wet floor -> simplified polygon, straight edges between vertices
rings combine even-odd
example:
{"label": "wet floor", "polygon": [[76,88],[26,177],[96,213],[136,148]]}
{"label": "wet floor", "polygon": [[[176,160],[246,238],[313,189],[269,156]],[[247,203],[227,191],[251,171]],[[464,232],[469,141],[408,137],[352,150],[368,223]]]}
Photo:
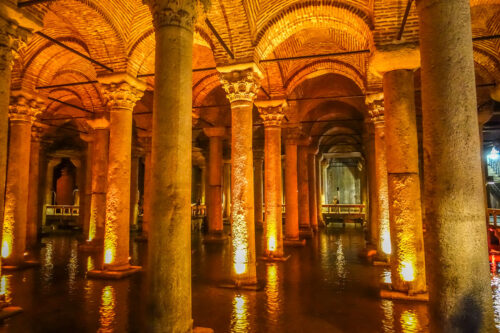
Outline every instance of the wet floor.
{"label": "wet floor", "polygon": [[[286,249],[291,259],[283,263],[271,264],[259,262],[258,273],[263,285],[262,292],[238,292],[234,290],[217,288],[218,284],[229,277],[230,259],[229,245],[203,245],[199,234],[193,235],[193,317],[196,326],[210,327],[219,332],[426,332],[428,324],[427,305],[383,300],[378,297],[379,282],[391,278],[385,268],[369,266],[357,256],[364,245],[362,230],[353,228],[330,228],[309,241],[306,247]],[[78,240],[73,235],[59,235],[42,239],[45,246],[39,250],[40,268],[2,275],[0,286],[8,300],[24,309],[24,313],[13,318],[0,328],[1,332],[144,332],[145,312],[145,273],[138,274],[128,279],[119,281],[85,280],[86,270],[92,269],[96,258],[78,252]],[[145,265],[147,244],[142,243],[132,243],[132,263]],[[495,313],[500,317],[500,276],[493,275],[492,283],[495,297]]]}

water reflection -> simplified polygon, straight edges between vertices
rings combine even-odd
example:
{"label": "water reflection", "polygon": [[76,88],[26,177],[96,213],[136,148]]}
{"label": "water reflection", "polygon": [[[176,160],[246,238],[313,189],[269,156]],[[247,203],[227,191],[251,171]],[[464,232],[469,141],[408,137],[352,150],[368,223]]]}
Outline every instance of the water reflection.
{"label": "water reflection", "polygon": [[12,276],[10,275],[4,275],[1,277],[0,284],[0,296],[4,297],[5,302],[9,303],[12,301],[11,288],[11,280]]}
{"label": "water reflection", "polygon": [[402,314],[400,320],[402,331],[404,333],[420,332],[420,330],[418,318],[416,314],[413,310],[405,310]]}
{"label": "water reflection", "polygon": [[75,289],[75,284],[78,265],[78,256],[77,258],[78,252],[78,243],[76,240],[72,240],[71,244],[70,257],[67,265],[68,275],[68,281],[69,293],[72,295]]}
{"label": "water reflection", "polygon": [[394,331],[394,305],[393,301],[385,299],[384,298],[381,302],[381,306],[383,311],[384,317],[382,321],[382,325],[384,332],[385,333],[393,333]]}
{"label": "water reflection", "polygon": [[98,332],[106,333],[113,332],[113,324],[116,316],[115,309],[116,303],[115,305],[116,299],[115,291],[112,285],[108,285],[103,288],[101,299],[101,303],[99,312],[100,316],[99,323],[100,321],[100,327]]}
{"label": "water reflection", "polygon": [[497,275],[493,275],[491,285],[492,283],[493,296],[493,300],[495,319],[497,329],[500,331],[500,277]]}
{"label": "water reflection", "polygon": [[336,263],[337,273],[338,277],[341,281],[346,278],[346,272],[345,268],[346,264],[346,260],[344,254],[343,248],[342,239],[343,238],[339,237],[336,243],[337,248],[336,253]]}
{"label": "water reflection", "polygon": [[249,320],[248,315],[248,297],[245,295],[236,295],[233,300],[233,310],[231,320],[231,333],[244,333],[249,332],[250,328]]}
{"label": "water reflection", "polygon": [[45,248],[42,249],[41,254],[42,267],[41,268],[42,276],[42,280],[44,288],[47,289],[53,277],[54,261],[54,241],[55,240],[51,239],[45,243]]}
{"label": "water reflection", "polygon": [[280,281],[278,273],[278,266],[275,264],[268,264],[267,267],[267,282],[265,290],[267,303],[267,310],[269,318],[270,324],[274,328],[278,322],[281,311],[281,301],[279,288],[280,284]]}

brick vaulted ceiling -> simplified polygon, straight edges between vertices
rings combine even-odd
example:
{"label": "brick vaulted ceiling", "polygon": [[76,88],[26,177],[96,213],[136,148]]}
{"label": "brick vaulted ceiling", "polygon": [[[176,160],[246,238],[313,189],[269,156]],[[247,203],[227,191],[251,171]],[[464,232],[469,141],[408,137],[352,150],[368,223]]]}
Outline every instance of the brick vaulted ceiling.
{"label": "brick vaulted ceiling", "polygon": [[[232,63],[256,61],[264,74],[259,98],[282,97],[291,99],[288,115],[289,122],[303,122],[303,130],[317,138],[318,143],[334,142],[328,137],[320,137],[326,133],[341,133],[330,137],[339,138],[346,137],[349,143],[358,142],[366,112],[362,95],[381,90],[381,80],[368,72],[369,53],[341,56],[259,63],[263,60],[349,51],[366,50],[373,51],[378,46],[394,42],[406,9],[407,0],[212,0],[211,7],[206,16],[234,55],[232,60],[201,17],[195,28],[193,68],[211,68]],[[25,8],[43,20],[43,33],[94,59],[118,72],[126,71],[134,75],[153,74],[155,41],[150,9],[139,0],[55,0]],[[104,111],[103,97],[98,83],[47,89],[36,89],[41,86],[96,80],[104,69],[52,43],[38,35],[34,35],[30,42],[20,53],[14,66],[12,88],[30,90],[44,96],[56,98],[95,113]],[[229,108],[215,70],[193,72],[193,111],[203,120],[197,122],[197,126],[230,125]],[[474,42],[474,52],[478,83],[491,83],[500,81],[500,38]],[[471,0],[473,36],[500,35],[500,0]],[[63,124],[70,117],[81,123],[90,113],[56,103],[50,103],[41,118],[56,124]],[[134,118],[136,126],[148,131],[150,124],[154,78],[149,76],[143,78],[148,84],[149,91],[136,108]],[[403,37],[403,41],[418,42],[418,20],[414,3],[411,8]],[[478,92],[479,103],[483,103],[489,98],[487,88]],[[326,96],[360,96],[337,100],[319,99]],[[314,125],[313,120],[322,120]]]}

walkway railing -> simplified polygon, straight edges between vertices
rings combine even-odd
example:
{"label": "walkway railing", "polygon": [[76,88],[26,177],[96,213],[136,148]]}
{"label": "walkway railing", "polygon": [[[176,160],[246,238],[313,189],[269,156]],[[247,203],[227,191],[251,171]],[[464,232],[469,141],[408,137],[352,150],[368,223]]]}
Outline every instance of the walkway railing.
{"label": "walkway railing", "polygon": [[196,218],[205,217],[206,215],[206,205],[192,205],[191,208],[192,218]]}
{"label": "walkway railing", "polygon": [[45,208],[45,215],[47,216],[68,217],[79,216],[79,206],[69,205],[46,205]]}
{"label": "walkway railing", "polygon": [[327,214],[341,214],[339,215],[346,214],[344,215],[353,214],[365,214],[365,205],[361,204],[325,204],[327,205],[322,205],[322,213]]}

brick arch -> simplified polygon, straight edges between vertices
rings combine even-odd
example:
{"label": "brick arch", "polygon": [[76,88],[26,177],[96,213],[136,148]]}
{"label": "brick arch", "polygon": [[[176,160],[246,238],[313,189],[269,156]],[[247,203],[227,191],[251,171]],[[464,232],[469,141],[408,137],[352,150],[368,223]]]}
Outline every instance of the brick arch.
{"label": "brick arch", "polygon": [[491,50],[486,50],[482,48],[478,47],[474,47],[473,53],[474,55],[474,61],[478,66],[484,70],[483,75],[484,78],[484,72],[487,72],[489,76],[495,80],[495,81],[500,82],[500,63],[498,58],[494,55],[498,53],[492,53]]}
{"label": "brick arch", "polygon": [[470,3],[471,3],[471,7],[483,5],[500,5],[500,0],[471,0]]}
{"label": "brick arch", "polygon": [[[84,108],[91,109],[91,104],[77,91],[73,88],[69,88],[65,87],[66,88],[59,88],[53,91],[52,96],[62,101],[68,102],[73,104],[78,104]],[[69,107],[54,101],[49,100],[46,107],[45,114],[51,115],[55,115],[61,108],[67,108]],[[75,98],[79,102],[75,103]]]}
{"label": "brick arch", "polygon": [[211,73],[206,75],[201,79],[193,85],[193,106],[201,106],[205,98],[217,87],[221,85],[219,73],[215,71]]}
{"label": "brick arch", "polygon": [[[354,50],[360,48],[373,48],[373,41],[371,30],[371,24],[366,14],[357,8],[344,3],[329,1],[322,2],[306,1],[307,2],[294,4],[283,11],[277,16],[270,20],[257,35],[255,52],[257,59],[266,59],[272,52],[279,45],[299,31],[307,29],[322,28],[335,29],[347,33],[352,36],[352,40],[345,43],[343,47]],[[314,16],[314,20],[310,19]]]}
{"label": "brick arch", "polygon": [[323,59],[315,61],[304,66],[290,76],[285,83],[285,88],[288,94],[294,91],[296,87],[306,80],[312,76],[310,75],[319,76],[329,73],[340,74],[350,79],[358,86],[360,90],[364,92],[366,87],[366,83],[362,74],[353,66],[347,63],[341,61],[330,59]]}

